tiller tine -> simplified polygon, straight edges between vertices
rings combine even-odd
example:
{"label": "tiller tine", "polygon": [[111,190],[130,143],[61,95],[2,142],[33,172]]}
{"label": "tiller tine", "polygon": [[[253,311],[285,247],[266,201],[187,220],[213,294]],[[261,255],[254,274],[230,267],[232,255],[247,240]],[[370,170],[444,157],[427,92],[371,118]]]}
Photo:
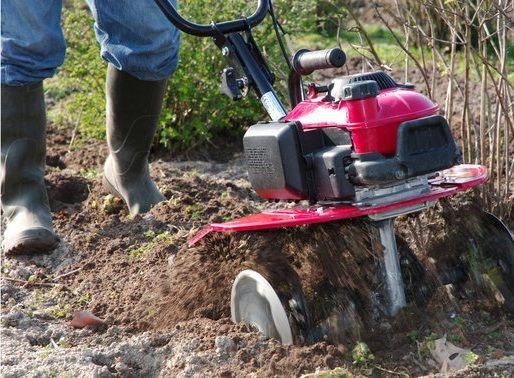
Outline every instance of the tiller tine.
{"label": "tiller tine", "polygon": [[387,219],[375,222],[379,230],[380,240],[383,247],[382,269],[383,277],[386,283],[386,296],[388,307],[388,312],[390,316],[396,315],[400,310],[406,306],[406,299],[403,281],[400,266],[400,261],[396,241],[394,229],[394,218]]}

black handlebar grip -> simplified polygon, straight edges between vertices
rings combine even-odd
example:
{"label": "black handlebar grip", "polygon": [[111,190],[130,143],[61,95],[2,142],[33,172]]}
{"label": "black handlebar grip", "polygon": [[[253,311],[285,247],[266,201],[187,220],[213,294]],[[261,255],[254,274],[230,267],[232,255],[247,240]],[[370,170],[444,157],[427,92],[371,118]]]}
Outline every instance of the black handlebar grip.
{"label": "black handlebar grip", "polygon": [[343,50],[339,48],[333,48],[333,49],[310,51],[306,49],[301,49],[294,54],[292,61],[293,69],[298,73],[302,75],[306,75],[310,74],[316,70],[330,68],[335,68],[342,67],[346,61],[346,56]]}

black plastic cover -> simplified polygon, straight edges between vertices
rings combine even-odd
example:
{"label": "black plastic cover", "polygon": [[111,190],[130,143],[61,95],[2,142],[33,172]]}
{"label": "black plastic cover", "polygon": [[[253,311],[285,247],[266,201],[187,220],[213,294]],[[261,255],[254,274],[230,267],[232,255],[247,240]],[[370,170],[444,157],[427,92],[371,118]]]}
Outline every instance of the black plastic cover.
{"label": "black plastic cover", "polygon": [[334,94],[334,96],[339,97],[345,100],[357,100],[377,96],[379,93],[379,88],[377,82],[373,80],[367,80],[365,81],[347,84],[342,87],[342,93],[338,96]]}
{"label": "black plastic cover", "polygon": [[371,80],[376,82],[380,90],[392,88],[401,87],[402,85],[395,82],[395,81],[391,76],[386,73],[382,71],[374,71],[376,72],[359,73],[359,74],[344,76],[337,79],[343,81],[343,84],[349,84],[367,81]]}
{"label": "black plastic cover", "polygon": [[390,158],[385,157],[379,153],[365,153],[367,154],[351,155],[356,160],[347,168],[350,181],[359,185],[372,186],[393,183],[407,178],[406,168],[399,164],[398,160],[394,157]]}
{"label": "black plastic cover", "polygon": [[339,146],[327,147],[313,153],[308,157],[310,158],[314,175],[315,187],[315,196],[316,200],[324,200],[341,199],[353,197],[355,193],[354,187],[347,179],[345,171],[345,161],[352,153],[352,145],[341,145]]}
{"label": "black plastic cover", "polygon": [[257,124],[250,127],[245,134],[243,141],[246,162],[249,174],[250,182],[260,197],[267,199],[305,199],[308,195],[308,188],[306,180],[306,167],[301,148],[298,133],[299,125],[295,122],[273,122],[271,123]]}
{"label": "black plastic cover", "polygon": [[408,176],[418,175],[448,168],[459,162],[460,156],[457,146],[454,140],[447,122],[443,116],[437,115],[404,122],[399,126],[398,133],[396,156],[400,164],[408,168]]}

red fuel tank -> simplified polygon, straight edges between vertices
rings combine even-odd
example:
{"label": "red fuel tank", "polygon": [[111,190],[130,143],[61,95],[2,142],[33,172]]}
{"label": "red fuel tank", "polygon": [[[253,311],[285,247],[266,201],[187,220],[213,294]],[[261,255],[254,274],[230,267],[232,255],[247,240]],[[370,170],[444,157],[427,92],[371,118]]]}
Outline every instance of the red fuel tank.
{"label": "red fuel tank", "polygon": [[286,116],[285,121],[299,121],[305,130],[316,128],[331,127],[338,127],[348,130],[351,134],[355,153],[363,153],[378,152],[386,156],[394,155],[396,151],[397,137],[397,129],[402,122],[438,114],[439,107],[425,96],[412,89],[399,87],[381,90],[378,95],[362,99],[350,100],[341,100],[337,102],[325,100],[326,95],[309,92],[307,100],[301,102]]}

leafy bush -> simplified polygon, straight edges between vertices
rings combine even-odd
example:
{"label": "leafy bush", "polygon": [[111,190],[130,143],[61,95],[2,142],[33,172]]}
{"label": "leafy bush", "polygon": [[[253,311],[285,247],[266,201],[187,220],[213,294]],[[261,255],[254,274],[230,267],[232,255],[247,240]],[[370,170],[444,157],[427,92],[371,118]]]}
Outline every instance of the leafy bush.
{"label": "leafy bush", "polygon": [[[248,123],[253,118],[260,116],[260,111],[255,100],[251,98],[242,101],[238,104],[234,104],[226,97],[219,94],[220,73],[223,67],[223,59],[211,39],[203,39],[183,34],[182,45],[180,52],[179,67],[170,80],[160,125],[159,140],[162,145],[168,147],[178,142],[184,146],[188,146],[197,141],[209,138],[215,130],[227,129]],[[237,8],[233,8],[234,2],[222,3],[211,1],[206,7],[191,5],[198,2],[181,3],[181,11],[188,15],[191,19],[202,20],[201,12],[208,9],[212,14],[215,10],[227,15],[234,13]]]}
{"label": "leafy bush", "polygon": [[[220,94],[220,73],[227,64],[210,38],[199,38],[183,34],[183,41],[180,55],[179,68],[171,78],[162,118],[159,139],[161,144],[168,147],[178,142],[186,146],[210,137],[215,133],[226,129],[237,130],[258,120],[266,117],[258,100],[252,93],[243,100],[237,103]],[[255,1],[243,2],[239,0],[232,0],[221,2],[214,0],[180,2],[180,11],[189,19],[208,24],[213,20],[224,20],[237,18],[244,14],[249,15],[254,11]],[[282,0],[274,2],[281,19],[287,27],[293,31],[304,30],[314,30],[315,24],[312,17],[317,1],[313,0],[292,3]],[[264,48],[264,53],[274,62],[272,66],[279,67],[278,78],[283,77],[279,72],[286,72],[285,67],[275,40],[271,23],[267,21],[255,29],[256,39]],[[285,86],[278,88],[284,90]]]}
{"label": "leafy bush", "polygon": [[80,125],[80,132],[84,138],[103,138],[105,134],[105,93],[104,89],[106,64],[99,56],[100,49],[94,37],[93,22],[89,10],[81,6],[75,1],[72,6],[64,10],[62,24],[68,47],[66,61],[59,71],[58,76],[45,82],[48,96],[59,102],[49,114],[49,118],[58,126]]}
{"label": "leafy bush", "polygon": [[[226,65],[222,56],[210,38],[199,38],[183,34],[183,38],[178,69],[170,79],[157,137],[160,144],[167,148],[181,149],[203,141],[225,130],[239,130],[260,119],[266,118],[258,99],[252,93],[237,104],[219,93],[221,71]],[[99,48],[94,38],[93,21],[88,10],[75,0],[63,13],[63,27],[68,45],[67,59],[56,78],[47,82],[47,92],[58,104],[49,115],[56,125],[79,125],[81,134],[85,138],[104,138],[105,91],[105,64],[99,56]],[[230,0],[221,2],[213,0],[180,1],[181,13],[195,21],[209,23],[213,20],[223,20],[236,18],[243,14],[248,15],[254,11],[255,1]],[[319,25],[316,20],[317,0],[295,1],[275,0],[275,8],[286,29],[292,33],[316,31]],[[283,79],[286,68],[275,40],[271,23],[267,20],[255,30],[257,42],[263,45],[264,54],[273,62],[271,67],[276,69],[278,79]],[[284,90],[284,84],[279,89]]]}

